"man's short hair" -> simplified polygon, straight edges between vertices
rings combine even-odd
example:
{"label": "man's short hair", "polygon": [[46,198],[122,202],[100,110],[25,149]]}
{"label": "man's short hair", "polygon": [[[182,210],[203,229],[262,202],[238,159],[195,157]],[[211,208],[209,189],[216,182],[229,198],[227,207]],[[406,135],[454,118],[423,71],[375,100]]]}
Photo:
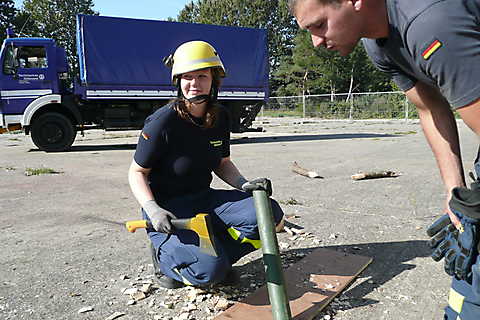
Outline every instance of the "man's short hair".
{"label": "man's short hair", "polygon": [[[288,6],[289,10],[292,15],[295,15],[295,10],[298,3],[305,1],[306,0],[288,0]],[[318,2],[323,5],[339,4],[344,0],[315,0]]]}

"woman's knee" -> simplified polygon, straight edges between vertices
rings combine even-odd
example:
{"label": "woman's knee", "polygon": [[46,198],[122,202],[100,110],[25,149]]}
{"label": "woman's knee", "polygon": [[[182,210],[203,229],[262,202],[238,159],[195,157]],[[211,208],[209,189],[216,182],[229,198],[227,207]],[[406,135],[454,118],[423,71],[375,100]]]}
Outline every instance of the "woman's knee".
{"label": "woman's knee", "polygon": [[224,279],[226,275],[231,268],[229,260],[225,257],[218,257],[214,259],[199,259],[196,263],[192,264],[185,268],[180,270],[180,272],[192,285],[196,285],[200,286],[204,285],[213,284],[220,282]]}

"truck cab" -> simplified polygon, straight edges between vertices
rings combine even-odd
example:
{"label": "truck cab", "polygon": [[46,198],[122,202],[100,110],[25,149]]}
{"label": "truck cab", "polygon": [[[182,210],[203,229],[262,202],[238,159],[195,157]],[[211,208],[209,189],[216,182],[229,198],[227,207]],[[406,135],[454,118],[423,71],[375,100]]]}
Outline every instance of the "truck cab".
{"label": "truck cab", "polygon": [[[44,115],[56,109],[64,109],[61,104],[62,96],[68,94],[66,83],[68,68],[65,50],[57,46],[53,39],[45,38],[24,38],[8,37],[2,45],[0,52],[0,62],[1,66],[0,79],[0,132],[16,130],[23,128],[27,134],[32,132],[32,138],[37,146],[52,145],[55,150],[55,139],[63,139],[64,132],[58,130],[59,121],[47,121],[53,117]],[[36,121],[43,118],[43,121]],[[63,110],[59,114],[64,114]]]}
{"label": "truck cab", "polygon": [[15,115],[22,115],[28,107],[29,103],[40,96],[51,94],[60,94],[64,93],[66,89],[61,86],[62,79],[65,79],[67,71],[67,64],[65,52],[63,48],[56,47],[55,41],[51,39],[35,38],[7,38],[3,44],[0,53],[0,58],[2,69],[0,76],[1,108],[2,114],[9,119]]}

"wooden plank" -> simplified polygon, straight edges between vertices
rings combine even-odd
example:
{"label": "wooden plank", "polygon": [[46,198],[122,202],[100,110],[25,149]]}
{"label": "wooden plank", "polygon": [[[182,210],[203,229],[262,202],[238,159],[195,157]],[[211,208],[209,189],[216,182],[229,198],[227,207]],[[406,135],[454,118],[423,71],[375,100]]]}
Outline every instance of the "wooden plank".
{"label": "wooden plank", "polygon": [[[304,258],[287,269],[284,274],[293,320],[310,320],[315,316],[333,300],[338,295],[372,262],[373,258],[350,254],[322,248],[315,250]],[[271,307],[269,302],[267,286],[265,285],[247,297],[243,301],[238,302],[215,318],[217,320],[272,319]]]}

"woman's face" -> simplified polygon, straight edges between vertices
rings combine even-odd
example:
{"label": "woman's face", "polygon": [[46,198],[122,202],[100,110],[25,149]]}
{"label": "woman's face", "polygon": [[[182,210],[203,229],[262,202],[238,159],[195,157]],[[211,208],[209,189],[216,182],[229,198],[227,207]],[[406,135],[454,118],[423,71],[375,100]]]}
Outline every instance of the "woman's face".
{"label": "woman's face", "polygon": [[208,95],[210,92],[212,84],[212,76],[211,69],[210,68],[189,72],[182,75],[180,81],[180,85],[184,96],[188,99],[201,95]]}

